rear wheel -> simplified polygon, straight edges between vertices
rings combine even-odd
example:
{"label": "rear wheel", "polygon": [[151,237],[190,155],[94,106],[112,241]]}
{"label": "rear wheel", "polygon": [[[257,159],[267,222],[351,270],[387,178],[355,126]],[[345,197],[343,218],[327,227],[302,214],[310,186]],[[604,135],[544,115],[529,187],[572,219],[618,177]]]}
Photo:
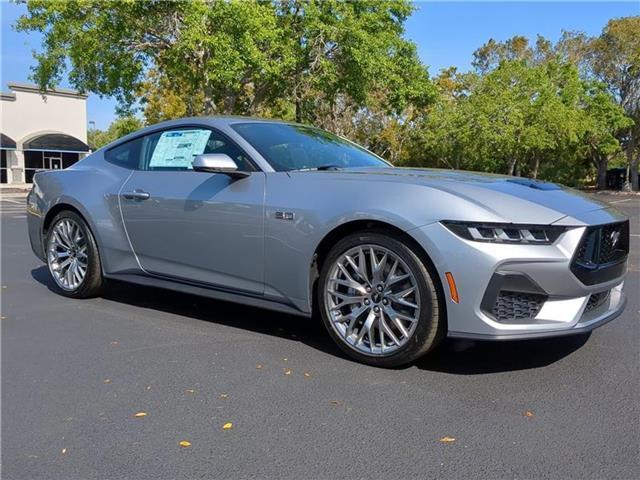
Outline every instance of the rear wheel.
{"label": "rear wheel", "polygon": [[323,320],[331,336],[342,350],[359,361],[376,366],[393,367],[411,362],[435,347],[440,340],[442,325],[438,294],[432,274],[417,255],[405,244],[382,232],[366,233],[351,234],[339,242],[332,248],[323,264],[318,285],[318,299]]}
{"label": "rear wheel", "polygon": [[46,254],[49,271],[59,291],[62,295],[74,298],[86,298],[98,295],[102,288],[104,281],[102,275],[98,250],[94,238],[85,221],[77,213],[70,211],[62,211],[52,221],[46,237]]}

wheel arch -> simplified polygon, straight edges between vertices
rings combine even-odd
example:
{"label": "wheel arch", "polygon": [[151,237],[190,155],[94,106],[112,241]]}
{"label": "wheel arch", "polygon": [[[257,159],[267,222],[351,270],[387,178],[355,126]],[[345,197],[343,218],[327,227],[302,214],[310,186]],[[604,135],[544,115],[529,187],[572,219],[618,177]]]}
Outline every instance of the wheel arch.
{"label": "wheel arch", "polygon": [[324,236],[315,249],[310,267],[309,288],[309,296],[313,313],[317,307],[318,303],[316,297],[316,284],[325,259],[331,248],[339,240],[353,233],[374,231],[388,234],[404,242],[420,259],[432,275],[439,299],[439,308],[443,315],[444,323],[443,327],[447,329],[447,313],[444,287],[441,280],[441,276],[429,254],[419,242],[407,232],[396,226],[380,220],[366,220],[362,219],[346,222],[332,229]]}
{"label": "wheel arch", "polygon": [[49,229],[54,218],[60,213],[64,211],[70,211],[78,215],[85,223],[96,244],[98,251],[98,255],[102,272],[105,271],[103,262],[104,262],[103,256],[101,253],[101,248],[100,241],[94,226],[86,214],[82,210],[71,203],[64,201],[60,201],[51,207],[46,213],[42,222],[42,230],[41,235],[43,250],[43,252],[46,252],[46,240]]}
{"label": "wheel arch", "polygon": [[50,208],[47,212],[44,218],[42,226],[43,241],[46,236],[53,220],[60,212],[68,210],[72,211],[80,216],[85,222],[89,226],[86,218],[80,210],[74,206],[68,203],[58,203]]}

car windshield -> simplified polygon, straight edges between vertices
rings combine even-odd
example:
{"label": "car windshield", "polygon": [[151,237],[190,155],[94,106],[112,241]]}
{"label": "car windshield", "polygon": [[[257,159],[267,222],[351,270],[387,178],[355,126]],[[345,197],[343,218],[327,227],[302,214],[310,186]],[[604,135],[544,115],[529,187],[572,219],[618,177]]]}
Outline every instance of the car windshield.
{"label": "car windshield", "polygon": [[277,171],[284,171],[314,169],[337,169],[355,167],[389,167],[387,163],[378,157],[364,149],[350,142],[328,132],[312,127],[291,124],[251,122],[234,124],[230,126],[257,150],[269,163]]}

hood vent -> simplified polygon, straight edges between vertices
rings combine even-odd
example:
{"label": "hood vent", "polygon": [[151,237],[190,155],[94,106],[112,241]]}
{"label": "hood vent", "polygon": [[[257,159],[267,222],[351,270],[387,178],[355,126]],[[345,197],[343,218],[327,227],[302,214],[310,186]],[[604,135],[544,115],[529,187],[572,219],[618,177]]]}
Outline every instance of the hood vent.
{"label": "hood vent", "polygon": [[562,187],[554,183],[540,181],[532,179],[522,178],[514,178],[505,180],[508,182],[513,183],[535,189],[548,191],[553,190],[560,190]]}

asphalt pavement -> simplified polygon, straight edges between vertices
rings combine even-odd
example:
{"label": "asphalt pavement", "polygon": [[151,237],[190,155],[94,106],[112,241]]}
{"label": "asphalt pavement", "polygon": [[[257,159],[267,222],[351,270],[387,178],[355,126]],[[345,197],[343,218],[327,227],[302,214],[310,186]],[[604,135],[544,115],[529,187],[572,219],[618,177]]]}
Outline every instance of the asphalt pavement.
{"label": "asphalt pavement", "polygon": [[632,216],[631,259],[626,289],[630,301],[624,315],[586,336],[504,343],[448,341],[434,353],[403,369],[387,370],[360,365],[342,356],[317,321],[161,290],[116,283],[102,299],[70,300],[55,294],[45,266],[29,251],[23,197],[2,198],[1,294],[2,400],[2,479],[107,479],[258,478],[317,479],[352,478],[374,479],[435,478],[640,478],[640,197],[600,196]]}

